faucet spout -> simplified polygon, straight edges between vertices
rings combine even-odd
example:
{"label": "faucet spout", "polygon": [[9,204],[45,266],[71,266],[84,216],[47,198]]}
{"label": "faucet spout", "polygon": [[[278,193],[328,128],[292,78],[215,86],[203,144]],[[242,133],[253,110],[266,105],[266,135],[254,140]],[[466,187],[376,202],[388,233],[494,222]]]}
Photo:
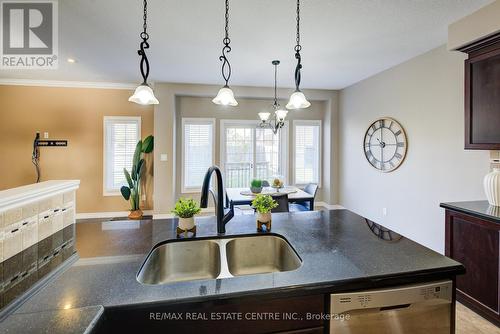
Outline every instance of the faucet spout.
{"label": "faucet spout", "polygon": [[213,193],[210,187],[211,176],[215,171],[217,186],[217,194],[216,199],[214,195],[214,198],[217,221],[217,234],[225,234],[225,225],[233,218],[234,214],[233,210],[231,208],[226,214],[224,211],[224,192],[222,174],[218,166],[213,166],[208,169],[206,174],[204,178],[201,195],[200,203],[200,207],[207,208],[208,202],[209,192]]}

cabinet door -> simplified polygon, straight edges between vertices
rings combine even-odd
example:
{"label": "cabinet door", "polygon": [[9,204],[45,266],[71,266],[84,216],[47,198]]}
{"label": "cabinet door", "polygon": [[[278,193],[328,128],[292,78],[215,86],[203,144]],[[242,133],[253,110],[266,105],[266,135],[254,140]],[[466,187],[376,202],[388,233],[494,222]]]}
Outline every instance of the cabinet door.
{"label": "cabinet door", "polygon": [[460,262],[466,267],[466,274],[457,276],[456,281],[457,289],[468,296],[486,306],[496,313],[498,313],[499,306],[498,302],[499,268],[499,229],[492,223],[488,223],[476,218],[460,214],[451,213],[447,213],[447,246],[446,255]]}
{"label": "cabinet door", "polygon": [[487,46],[484,50],[480,50],[470,54],[469,58],[465,63],[465,149],[475,149],[496,150],[500,149],[500,69],[500,36],[496,42]]}

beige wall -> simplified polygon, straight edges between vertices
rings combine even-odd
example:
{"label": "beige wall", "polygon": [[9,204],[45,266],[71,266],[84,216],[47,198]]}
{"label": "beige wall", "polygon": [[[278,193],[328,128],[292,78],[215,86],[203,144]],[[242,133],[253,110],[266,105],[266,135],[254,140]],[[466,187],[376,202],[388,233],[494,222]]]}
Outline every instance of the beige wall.
{"label": "beige wall", "polygon": [[[177,189],[178,185],[177,177],[180,173],[176,158],[177,146],[181,137],[176,123],[181,121],[177,115],[179,97],[197,97],[206,98],[198,100],[201,104],[198,111],[198,117],[205,117],[205,111],[213,108],[211,100],[220,87],[213,85],[180,84],[164,83],[155,85],[155,93],[160,102],[155,108],[155,163],[154,168],[155,182],[154,212],[158,215],[169,213],[178,195]],[[323,138],[323,146],[330,148],[324,150],[322,165],[323,183],[325,187],[321,191],[322,200],[330,204],[337,204],[337,198],[338,174],[334,164],[337,159],[338,151],[337,139],[338,133],[337,123],[338,111],[338,95],[337,91],[317,90],[305,90],[306,94],[311,101],[320,101],[324,109]],[[268,99],[268,104],[273,94],[272,88],[258,87],[237,87],[232,87],[238,100],[242,101],[255,99],[260,100],[260,106],[263,106],[263,99]],[[288,89],[279,89],[278,94],[279,98],[284,102],[293,91]],[[257,111],[249,112],[245,119],[255,119]],[[160,154],[167,154],[167,161],[160,161]],[[240,105],[234,112],[244,112]],[[305,120],[310,117],[304,116]]]}
{"label": "beige wall", "polygon": [[[440,252],[444,252],[444,210],[438,207],[440,202],[484,199],[482,180],[489,167],[489,151],[464,151],[463,61],[465,56],[457,52],[449,52],[442,46],[345,89],[341,91],[339,124],[340,132],[340,204],[362,215],[397,231],[420,243]],[[363,137],[368,126],[376,119],[383,116],[392,117],[399,121],[406,130],[409,145],[406,159],[399,169],[391,173],[380,173],[369,165],[363,154]],[[387,208],[387,216],[383,216],[383,208]]]}
{"label": "beige wall", "polygon": [[[41,148],[41,160],[42,180],[57,179],[78,179],[82,181],[77,194],[77,209],[78,213],[99,212],[111,212],[128,210],[128,203],[119,196],[106,197],[102,196],[103,172],[103,116],[142,116],[142,137],[153,133],[153,108],[136,105],[127,101],[131,91],[126,90],[106,89],[12,86],[11,86],[0,86],[0,157],[0,190],[35,182],[35,169],[31,162],[32,147],[35,131],[48,132],[52,139],[68,139],[68,148]],[[148,202],[146,208],[151,207],[153,186],[152,181],[152,157],[149,162]]]}
{"label": "beige wall", "polygon": [[[186,117],[197,118],[214,118],[216,122],[215,145],[215,164],[220,166],[220,142],[221,132],[220,121],[225,119],[236,120],[258,120],[258,112],[272,110],[272,100],[268,99],[258,99],[238,98],[238,107],[230,108],[213,104],[210,97],[198,97],[182,96],[177,98],[176,103],[176,131],[178,139],[182,135],[181,122],[182,118]],[[288,134],[287,138],[288,148],[288,154],[287,158],[289,167],[287,171],[289,183],[292,179],[293,163],[292,144],[294,140],[292,127],[293,125],[293,120],[321,120],[324,128],[326,112],[325,101],[313,101],[310,107],[305,110],[290,111],[287,116],[288,126]],[[198,199],[200,194],[181,194],[181,173],[176,173],[175,196],[189,196]],[[182,143],[178,140],[176,144],[176,171],[181,170],[181,165]],[[330,192],[330,184],[324,184],[318,192],[317,201],[323,201],[323,192]],[[331,149],[330,146],[322,145],[322,157]],[[330,132],[329,124],[323,131]],[[323,180],[323,174],[320,179]]]}
{"label": "beige wall", "polygon": [[497,0],[486,6],[450,25],[448,29],[448,50],[455,50],[496,33],[500,32],[500,0]]}

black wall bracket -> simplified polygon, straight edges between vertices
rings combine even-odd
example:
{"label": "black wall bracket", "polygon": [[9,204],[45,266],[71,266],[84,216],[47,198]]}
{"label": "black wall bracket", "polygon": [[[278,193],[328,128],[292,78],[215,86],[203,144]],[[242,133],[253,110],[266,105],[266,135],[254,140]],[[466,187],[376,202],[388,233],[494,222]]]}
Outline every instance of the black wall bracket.
{"label": "black wall bracket", "polygon": [[41,147],[65,147],[68,145],[68,141],[66,140],[37,140],[36,142],[36,146]]}

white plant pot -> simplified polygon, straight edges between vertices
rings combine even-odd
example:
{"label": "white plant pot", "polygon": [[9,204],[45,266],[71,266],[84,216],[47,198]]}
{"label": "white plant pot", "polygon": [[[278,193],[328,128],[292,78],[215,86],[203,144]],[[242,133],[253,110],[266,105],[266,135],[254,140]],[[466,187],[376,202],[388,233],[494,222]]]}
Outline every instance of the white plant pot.
{"label": "white plant pot", "polygon": [[185,231],[187,230],[191,230],[195,225],[194,221],[194,217],[189,217],[191,218],[179,218],[179,225],[178,223],[179,228]]}
{"label": "white plant pot", "polygon": [[261,223],[266,223],[271,221],[271,214],[270,212],[268,213],[258,213],[257,216],[257,220]]}
{"label": "white plant pot", "polygon": [[500,206],[500,168],[494,168],[493,171],[486,175],[483,182],[486,195],[488,201],[490,205],[495,206]]}

